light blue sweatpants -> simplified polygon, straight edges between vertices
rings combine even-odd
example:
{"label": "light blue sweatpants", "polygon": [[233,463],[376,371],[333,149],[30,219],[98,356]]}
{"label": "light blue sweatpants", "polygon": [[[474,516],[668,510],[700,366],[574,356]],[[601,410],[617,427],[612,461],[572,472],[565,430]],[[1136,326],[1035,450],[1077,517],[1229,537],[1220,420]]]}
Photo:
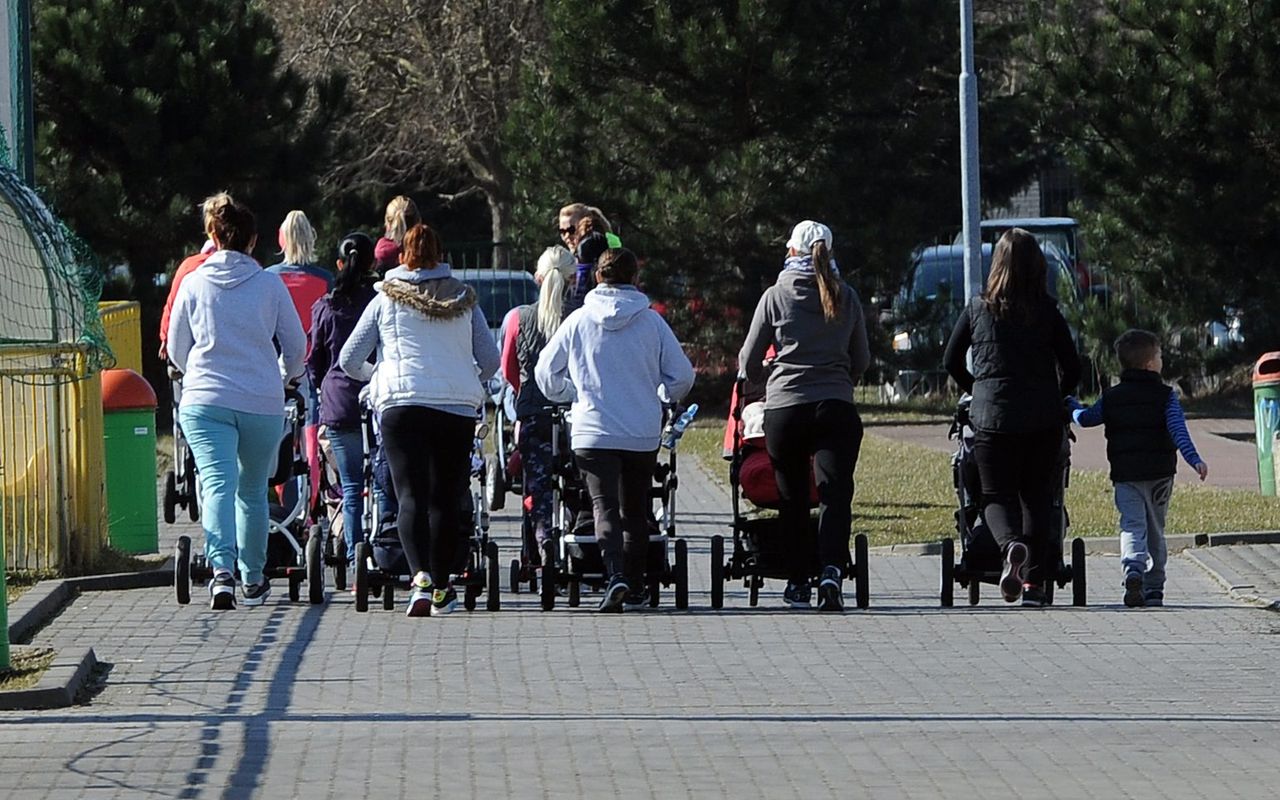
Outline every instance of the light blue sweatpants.
{"label": "light blue sweatpants", "polygon": [[1167,511],[1175,479],[1170,477],[1157,480],[1114,483],[1115,503],[1119,512],[1122,565],[1125,574],[1132,571],[1142,574],[1144,592],[1163,592],[1166,576],[1167,550],[1164,531]]}
{"label": "light blue sweatpants", "polygon": [[179,419],[195,460],[200,477],[202,522],[204,528],[206,557],[214,573],[233,572],[237,561],[244,584],[261,583],[266,559],[269,521],[267,483],[274,470],[284,429],[284,414],[268,415],[246,413],[211,405],[183,405],[179,411]]}

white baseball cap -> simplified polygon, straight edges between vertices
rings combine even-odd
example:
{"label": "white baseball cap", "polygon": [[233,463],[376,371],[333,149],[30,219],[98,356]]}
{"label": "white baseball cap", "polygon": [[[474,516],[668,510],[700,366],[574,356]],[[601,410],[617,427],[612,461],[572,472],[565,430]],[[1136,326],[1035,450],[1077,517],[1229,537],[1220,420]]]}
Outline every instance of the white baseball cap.
{"label": "white baseball cap", "polygon": [[809,253],[816,241],[826,241],[828,250],[832,249],[834,244],[832,234],[829,228],[823,224],[812,220],[804,220],[793,228],[786,246],[801,253]]}

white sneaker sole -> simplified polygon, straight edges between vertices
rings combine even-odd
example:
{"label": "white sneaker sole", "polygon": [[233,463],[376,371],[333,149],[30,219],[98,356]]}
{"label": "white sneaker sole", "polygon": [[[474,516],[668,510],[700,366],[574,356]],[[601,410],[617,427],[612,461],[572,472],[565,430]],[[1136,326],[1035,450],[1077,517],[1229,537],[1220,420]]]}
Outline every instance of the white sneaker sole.
{"label": "white sneaker sole", "polygon": [[455,599],[443,606],[435,606],[433,603],[430,607],[430,615],[434,617],[437,616],[445,616],[453,613],[457,605],[457,600]]}
{"label": "white sneaker sole", "polygon": [[1006,564],[1000,582],[1000,588],[1003,599],[1010,603],[1018,601],[1021,596],[1023,579],[1022,573],[1029,556],[1026,545],[1016,541],[1009,549],[1006,558]]}

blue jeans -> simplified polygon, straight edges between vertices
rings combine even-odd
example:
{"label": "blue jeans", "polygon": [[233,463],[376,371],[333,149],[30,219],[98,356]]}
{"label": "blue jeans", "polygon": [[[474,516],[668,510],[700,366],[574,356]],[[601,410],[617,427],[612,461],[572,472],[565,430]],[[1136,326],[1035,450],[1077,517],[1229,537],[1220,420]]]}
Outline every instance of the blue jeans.
{"label": "blue jeans", "polygon": [[362,505],[364,444],[362,431],[359,426],[348,428],[328,427],[326,433],[334,458],[342,489],[342,506],[344,535],[348,563],[354,563],[355,544],[363,539]]}
{"label": "blue jeans", "polygon": [[269,521],[267,485],[275,466],[284,427],[283,414],[252,414],[210,405],[183,405],[179,411],[179,420],[195,460],[200,477],[202,518],[207,561],[215,573],[231,573],[237,562],[244,584],[262,583],[266,559]]}

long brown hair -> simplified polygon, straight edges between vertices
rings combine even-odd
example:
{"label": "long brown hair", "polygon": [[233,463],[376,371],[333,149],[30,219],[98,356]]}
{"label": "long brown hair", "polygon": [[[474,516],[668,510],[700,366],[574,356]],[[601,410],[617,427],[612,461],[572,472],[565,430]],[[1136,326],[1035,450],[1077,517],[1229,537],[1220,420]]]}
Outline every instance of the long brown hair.
{"label": "long brown hair", "polygon": [[995,245],[984,300],[992,315],[998,319],[1015,319],[1028,322],[1047,293],[1046,284],[1047,265],[1044,255],[1033,235],[1024,229],[1013,228],[1002,235]]}
{"label": "long brown hair", "polygon": [[842,289],[840,280],[834,275],[831,266],[831,258],[829,249],[825,240],[814,241],[811,251],[811,257],[817,280],[819,295],[824,317],[827,322],[832,322],[839,318],[841,311]]}

